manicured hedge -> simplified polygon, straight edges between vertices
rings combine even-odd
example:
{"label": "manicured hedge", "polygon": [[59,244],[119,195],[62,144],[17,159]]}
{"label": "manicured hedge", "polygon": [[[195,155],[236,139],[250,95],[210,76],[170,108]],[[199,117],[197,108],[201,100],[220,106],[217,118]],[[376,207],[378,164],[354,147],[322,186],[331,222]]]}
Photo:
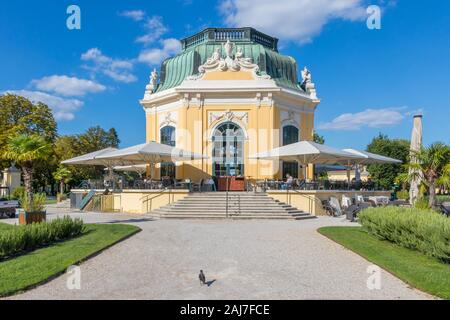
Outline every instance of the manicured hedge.
{"label": "manicured hedge", "polygon": [[47,222],[22,226],[18,226],[6,231],[2,231],[0,234],[0,260],[9,257],[25,252],[34,250],[40,247],[46,246],[56,242],[72,238],[81,234],[84,230],[83,220],[79,219],[72,219],[69,217],[64,217]]}
{"label": "manicured hedge", "polygon": [[407,248],[419,251],[431,257],[435,257],[447,263],[450,263],[450,219],[440,214],[430,210],[424,210],[394,207],[384,207],[382,208],[372,208],[365,210],[359,214],[360,224],[370,233],[380,238],[397,244]]}

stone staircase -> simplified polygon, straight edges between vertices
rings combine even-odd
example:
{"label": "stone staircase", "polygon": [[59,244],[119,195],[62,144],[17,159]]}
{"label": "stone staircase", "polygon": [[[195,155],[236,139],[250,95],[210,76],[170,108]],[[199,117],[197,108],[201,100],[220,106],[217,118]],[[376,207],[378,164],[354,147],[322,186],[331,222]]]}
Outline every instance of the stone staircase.
{"label": "stone staircase", "polygon": [[[314,216],[299,210],[287,204],[278,201],[262,193],[229,192],[229,201],[228,218],[235,219],[283,219],[298,220],[315,218]],[[181,200],[155,210],[148,214],[155,218],[168,219],[223,219],[227,217],[226,204],[226,192],[215,192],[213,193],[193,193]]]}

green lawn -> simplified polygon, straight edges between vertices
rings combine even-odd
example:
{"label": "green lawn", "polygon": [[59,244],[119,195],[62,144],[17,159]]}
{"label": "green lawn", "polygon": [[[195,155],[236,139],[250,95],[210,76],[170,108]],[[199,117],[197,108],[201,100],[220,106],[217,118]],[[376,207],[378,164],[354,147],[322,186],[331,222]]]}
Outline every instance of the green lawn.
{"label": "green lawn", "polygon": [[428,257],[418,252],[398,246],[389,242],[380,240],[369,234],[359,227],[326,227],[318,229],[318,232],[336,242],[351,250],[384,269],[390,272],[408,284],[423,291],[445,299],[450,299],[450,265],[442,263],[436,259]]}
{"label": "green lawn", "polygon": [[[107,224],[97,225],[91,224],[86,226],[86,230],[82,236],[46,247],[6,261],[0,262],[0,296],[5,296],[14,294],[44,282],[50,278],[64,272],[70,266],[78,263],[88,258],[94,254],[114,244],[123,239],[140,231],[138,227],[129,225],[113,224]],[[0,223],[0,231],[13,227]]]}
{"label": "green lawn", "polygon": [[0,223],[0,232],[8,230],[14,227],[15,226],[4,223]]}
{"label": "green lawn", "polygon": [[54,198],[47,198],[45,203],[46,205],[53,204],[57,204],[57,200]]}

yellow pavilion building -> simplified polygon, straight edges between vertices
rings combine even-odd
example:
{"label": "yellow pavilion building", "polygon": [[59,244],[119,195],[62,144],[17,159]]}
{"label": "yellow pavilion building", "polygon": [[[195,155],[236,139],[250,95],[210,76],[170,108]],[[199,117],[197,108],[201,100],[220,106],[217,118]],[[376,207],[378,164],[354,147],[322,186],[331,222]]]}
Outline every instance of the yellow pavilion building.
{"label": "yellow pavilion building", "polygon": [[[302,69],[300,80],[298,67],[295,60],[278,52],[278,40],[252,28],[208,28],[197,34],[182,40],[182,51],[176,56],[163,61],[160,72],[153,70],[144,97],[140,102],[146,113],[146,140],[166,144],[207,156],[205,159],[188,162],[166,163],[157,166],[156,177],[169,176],[178,179],[190,179],[195,180],[212,177],[229,176],[244,177],[249,180],[268,179],[280,179],[288,174],[302,179],[303,172],[296,163],[251,159],[251,155],[302,140],[313,140],[315,110],[319,103],[311,74],[306,68]],[[313,173],[312,166],[307,171],[310,179]]]}

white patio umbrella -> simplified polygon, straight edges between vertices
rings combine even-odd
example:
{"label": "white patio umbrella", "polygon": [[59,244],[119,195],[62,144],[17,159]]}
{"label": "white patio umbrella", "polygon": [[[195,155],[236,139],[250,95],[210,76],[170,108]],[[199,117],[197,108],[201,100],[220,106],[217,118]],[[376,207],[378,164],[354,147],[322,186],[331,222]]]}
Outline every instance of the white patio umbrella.
{"label": "white patio umbrella", "polygon": [[[417,163],[416,154],[422,147],[423,134],[422,119],[422,115],[415,115],[413,122],[413,128],[411,136],[410,153],[411,159],[411,163]],[[410,204],[413,205],[416,201],[419,196],[419,188],[421,184],[422,180],[420,173],[410,168],[409,172],[410,178]]]}
{"label": "white patio umbrella", "polygon": [[296,143],[277,148],[251,156],[250,159],[278,160],[287,161],[298,161],[301,165],[314,164],[332,164],[341,163],[350,159],[358,159],[361,157],[351,153],[320,144],[310,141],[302,141]]}
{"label": "white patio umbrella", "polygon": [[403,162],[402,161],[392,158],[372,153],[365,151],[361,151],[353,149],[343,149],[343,151],[353,154],[361,158],[357,159],[351,160],[351,163],[356,164],[362,165],[375,164],[400,164]]}
{"label": "white patio umbrella", "polygon": [[347,177],[349,185],[350,183],[350,166],[355,164],[355,178],[358,182],[358,176],[360,181],[359,165],[378,164],[401,164],[402,161],[392,158],[372,153],[366,151],[362,151],[353,149],[343,149],[343,151],[353,154],[360,157],[359,159],[351,159],[347,160]]}
{"label": "white patio umbrella", "polygon": [[250,157],[252,159],[278,160],[291,161],[297,161],[302,164],[335,164],[350,159],[358,159],[362,157],[344,151],[310,141],[303,141],[277,148],[272,150],[260,153]]}
{"label": "white patio umbrella", "polygon": [[[189,161],[201,159],[206,159],[207,157],[199,154],[155,142],[146,143],[107,153],[98,157],[99,160],[112,161],[124,165],[138,165],[147,164],[151,166],[152,171],[156,163],[183,161]],[[153,178],[153,171],[152,176]]]}
{"label": "white patio umbrella", "polygon": [[93,152],[83,155],[70,159],[61,162],[62,164],[71,165],[96,165],[109,167],[113,165],[111,161],[108,161],[103,159],[99,159],[96,157],[107,154],[114,151],[115,151],[119,150],[115,148],[107,148],[97,151]]}
{"label": "white patio umbrella", "polygon": [[143,164],[145,165],[139,165],[121,166],[117,166],[113,167],[114,172],[115,171],[126,172],[135,172],[141,175],[145,173],[147,170],[147,165]]}
{"label": "white patio umbrella", "polygon": [[112,167],[118,164],[116,162],[108,159],[98,159],[99,156],[105,155],[118,150],[117,148],[113,148],[109,147],[98,151],[93,152],[60,162],[66,165],[89,165],[94,166],[92,165],[105,166],[109,173],[109,181],[113,181],[113,172]]}

